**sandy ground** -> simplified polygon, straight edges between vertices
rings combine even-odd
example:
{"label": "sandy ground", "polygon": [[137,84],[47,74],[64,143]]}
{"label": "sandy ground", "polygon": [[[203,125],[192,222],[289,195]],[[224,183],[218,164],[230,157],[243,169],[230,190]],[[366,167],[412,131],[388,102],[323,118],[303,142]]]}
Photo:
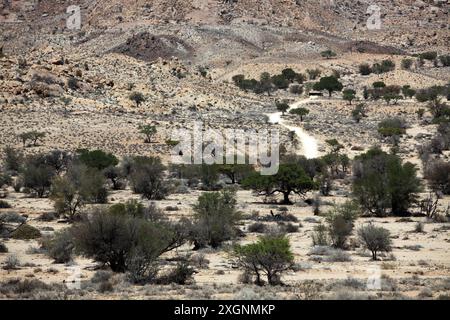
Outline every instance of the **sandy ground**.
{"label": "sandy ground", "polygon": [[[357,247],[347,251],[352,261],[338,262],[314,261],[309,254],[312,246],[311,235],[313,229],[322,218],[314,215],[310,206],[299,204],[288,207],[289,212],[299,219],[296,225],[300,225],[298,232],[289,234],[296,263],[299,267],[299,271],[287,273],[283,278],[283,282],[296,289],[310,279],[319,284],[323,281],[343,281],[349,278],[359,279],[362,283],[366,283],[374,269],[379,269],[383,277],[387,276],[397,281],[418,277],[429,285],[435,296],[449,292],[449,288],[435,291],[432,286],[433,281],[447,281],[450,276],[450,248],[449,223],[431,223],[420,217],[413,218],[408,222],[400,222],[399,218],[358,218],[356,228],[371,221],[388,229],[391,233],[393,240],[393,254],[384,255],[378,262],[371,261],[369,253]],[[4,242],[10,253],[0,254],[0,265],[11,254],[16,255],[21,263],[19,270],[0,270],[0,279],[5,280],[9,278],[36,278],[48,283],[63,283],[70,280],[73,273],[73,265],[55,264],[42,253],[31,253],[40,246],[36,240],[9,240]],[[241,271],[235,269],[226,246],[224,250],[218,251],[207,249],[201,251],[210,262],[206,269],[198,269],[195,275],[195,285],[201,288],[209,288],[212,284],[229,289],[222,293],[212,290],[216,297],[233,297],[239,287],[238,280]],[[67,227],[57,222],[42,222],[36,219],[43,213],[52,211],[52,203],[47,199],[29,199],[20,194],[11,192],[7,199],[12,205],[14,209],[2,209],[0,212],[11,210],[28,215],[29,223],[38,228],[45,234],[52,233],[44,230],[58,230]],[[158,207],[176,206],[180,210],[166,212],[170,218],[175,219],[192,214],[192,205],[200,192],[194,190],[188,194],[175,194],[157,203]],[[251,214],[268,215],[270,210],[276,210],[278,206],[264,204],[249,191],[238,191],[238,208],[247,217]],[[82,281],[88,281],[94,274],[95,264],[87,259],[77,257],[73,263],[81,268],[80,273]],[[137,197],[128,190],[111,192],[110,203],[115,203]],[[131,296],[140,295],[140,287],[122,283],[120,288],[127,288]],[[190,251],[190,246],[186,245],[162,258],[166,259],[176,254],[187,255]],[[406,287],[400,291],[405,296],[416,297],[420,290]],[[237,241],[241,243],[247,243],[256,240],[258,234],[248,233],[246,237]],[[413,233],[417,221],[425,222],[425,233]],[[328,204],[345,201],[342,197],[331,196],[323,199]],[[241,229],[245,230],[254,221],[247,219],[242,222]],[[286,295],[291,298],[295,298],[294,292],[284,288],[278,294],[287,290]],[[189,295],[180,294],[180,298],[190,298]],[[348,242],[356,243],[355,235]],[[325,205],[321,210],[326,211],[329,206]],[[444,203],[450,203],[450,198],[446,198]],[[266,223],[273,226],[277,223]],[[177,298],[171,294],[170,298]],[[155,285],[154,290],[158,291]]]}

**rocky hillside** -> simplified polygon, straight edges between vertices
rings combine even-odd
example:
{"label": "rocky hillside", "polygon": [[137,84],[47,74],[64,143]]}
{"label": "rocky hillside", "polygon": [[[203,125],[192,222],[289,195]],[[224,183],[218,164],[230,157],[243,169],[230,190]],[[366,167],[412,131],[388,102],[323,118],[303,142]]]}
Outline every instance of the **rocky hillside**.
{"label": "rocky hillside", "polygon": [[[251,51],[246,56],[252,57],[277,46],[280,41],[292,40],[292,51],[298,50],[294,44],[307,38],[313,41],[325,37],[331,37],[335,41],[370,41],[384,46],[391,46],[407,51],[422,51],[432,47],[445,52],[449,42],[449,5],[446,0],[422,1],[400,0],[384,0],[375,2],[380,7],[381,23],[381,30],[368,30],[367,21],[371,14],[366,12],[373,1],[365,0],[352,1],[344,0],[196,0],[156,0],[152,1],[136,0],[58,1],[42,0],[26,0],[22,1],[4,1],[0,6],[1,11],[0,18],[2,33],[2,43],[8,51],[25,50],[42,42],[55,42],[59,44],[68,37],[79,37],[83,43],[108,34],[111,42],[126,42],[142,29],[150,29],[155,35],[165,35],[167,41],[155,44],[159,47],[167,45],[176,47],[181,43],[203,52],[205,47],[216,50],[220,55],[224,50],[229,57],[240,53],[239,46]],[[67,7],[72,4],[80,4],[82,17],[81,37],[66,30]]]}

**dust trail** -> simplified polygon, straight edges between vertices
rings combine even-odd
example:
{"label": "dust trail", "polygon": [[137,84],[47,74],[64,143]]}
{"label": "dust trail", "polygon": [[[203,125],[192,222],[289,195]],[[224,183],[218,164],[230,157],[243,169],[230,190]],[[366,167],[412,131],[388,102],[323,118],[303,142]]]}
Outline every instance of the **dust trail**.
{"label": "dust trail", "polygon": [[[282,112],[275,112],[277,113],[266,114],[269,118],[269,122],[273,124],[279,124],[291,131],[295,133],[302,145],[302,148],[296,153],[303,155],[308,159],[315,158],[319,157],[318,144],[317,139],[310,135],[301,127],[287,125],[282,117]],[[297,108],[302,104],[310,99],[305,99],[292,104],[288,110],[287,113],[291,110]]]}

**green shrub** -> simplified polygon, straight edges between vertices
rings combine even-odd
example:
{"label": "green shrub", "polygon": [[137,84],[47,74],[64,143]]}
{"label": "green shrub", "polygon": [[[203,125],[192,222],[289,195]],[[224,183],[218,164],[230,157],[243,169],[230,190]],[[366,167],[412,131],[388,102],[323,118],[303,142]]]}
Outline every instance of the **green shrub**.
{"label": "green shrub", "polygon": [[19,171],[23,163],[23,154],[19,151],[10,146],[6,146],[3,150],[4,156],[4,160],[3,158],[5,170],[10,171],[16,172]]}
{"label": "green shrub", "polygon": [[4,200],[0,200],[0,209],[11,208],[11,206],[8,202]]}
{"label": "green shrub", "polygon": [[54,288],[37,279],[8,279],[1,283],[0,284],[0,293],[5,294],[25,294],[38,291],[48,291],[54,289]]}
{"label": "green shrub", "polygon": [[12,232],[11,237],[11,238],[15,239],[26,240],[36,239],[41,237],[41,233],[38,229],[27,224],[21,224],[17,229]]}
{"label": "green shrub", "polygon": [[281,281],[280,277],[283,272],[293,267],[294,257],[290,246],[289,239],[282,235],[269,235],[260,237],[258,242],[242,246],[239,245],[234,247],[234,254],[240,267],[252,275],[256,276],[255,284],[262,285],[263,283],[261,276],[262,274],[266,275],[268,283],[271,285],[278,285]]}
{"label": "green shrub", "polygon": [[159,200],[164,198],[169,192],[167,184],[164,180],[163,174],[166,168],[158,157],[134,157],[131,168],[130,179],[132,190],[136,193],[149,200]]}
{"label": "green shrub", "polygon": [[116,166],[119,162],[117,158],[113,154],[109,153],[99,150],[90,151],[86,149],[78,150],[78,160],[85,165],[90,168],[94,168],[98,170],[103,170],[107,168],[112,166]]}
{"label": "green shrub", "polygon": [[446,67],[450,66],[450,55],[441,55],[443,56],[439,56],[439,59],[444,67]]}
{"label": "green shrub", "polygon": [[5,213],[0,213],[0,221],[7,223],[24,223],[27,219],[23,216],[15,212],[3,212]]}
{"label": "green shrub", "polygon": [[358,234],[360,239],[362,243],[366,248],[372,252],[372,259],[377,261],[377,253],[382,251],[387,252],[391,251],[391,244],[390,233],[388,230],[381,227],[377,227],[372,224],[367,225],[362,227],[358,230]]}
{"label": "green shrub", "polygon": [[8,186],[12,184],[12,177],[7,173],[1,173],[0,171],[0,188],[6,185]]}
{"label": "green shrub", "polygon": [[419,57],[421,59],[429,60],[432,61],[436,59],[437,57],[437,52],[431,51],[427,52],[425,52],[420,54]]}
{"label": "green shrub", "polygon": [[109,281],[112,278],[113,274],[114,273],[108,270],[99,270],[95,272],[90,281],[93,283],[101,283]]}
{"label": "green shrub", "polygon": [[314,231],[311,236],[312,238],[313,246],[327,246],[331,243],[328,237],[328,231],[327,226],[325,226],[325,225],[321,223],[314,227]]}
{"label": "green shrub", "polygon": [[360,204],[364,211],[379,216],[386,216],[390,208],[393,215],[406,215],[411,204],[416,200],[418,192],[421,190],[421,181],[417,176],[417,171],[416,166],[408,162],[403,163],[399,157],[395,155],[385,153],[380,148],[375,148],[355,158],[353,166],[353,194]]}
{"label": "green shrub", "polygon": [[258,222],[249,225],[248,230],[249,232],[256,233],[264,233],[266,232],[266,228],[265,224]]}
{"label": "green shrub", "polygon": [[177,262],[177,266],[166,275],[162,277],[162,278],[158,280],[158,283],[167,284],[173,283],[181,285],[185,285],[187,282],[192,280],[194,272],[195,272],[193,268],[185,261]]}
{"label": "green shrub", "polygon": [[221,245],[223,241],[229,240],[235,237],[237,233],[236,225],[241,218],[241,214],[236,209],[236,200],[234,191],[225,190],[221,192],[214,192],[204,193],[198,198],[197,203],[193,206],[194,210],[194,224],[192,232],[192,239],[196,248],[200,248],[209,245],[215,248]]}
{"label": "green shrub", "polygon": [[405,70],[409,70],[411,67],[413,63],[413,60],[409,58],[403,58],[401,64],[401,68]]}
{"label": "green shrub", "polygon": [[359,66],[359,73],[362,75],[370,75],[372,73],[372,69],[369,64],[365,63],[360,65]]}
{"label": "green shrub", "polygon": [[128,278],[135,283],[143,283],[154,279],[159,269],[158,260],[160,255],[183,244],[185,238],[181,232],[185,227],[176,229],[174,225],[116,214],[112,214],[107,211],[100,211],[91,213],[91,217],[73,226],[70,232],[73,237],[76,251],[96,261],[109,266],[115,272],[127,272]]}
{"label": "green shrub", "polygon": [[341,205],[335,205],[331,211],[327,213],[326,222],[327,220],[328,228],[329,238],[333,246],[337,248],[345,248],[347,239],[351,234],[354,226],[354,222],[359,214],[359,208],[357,204],[349,201]]}
{"label": "green shrub", "polygon": [[73,241],[72,236],[69,231],[60,231],[55,233],[52,237],[42,239],[41,245],[48,255],[53,259],[55,263],[67,263],[71,261],[73,252],[74,245]]}
{"label": "green shrub", "polygon": [[4,243],[0,242],[0,253],[7,253],[8,251],[8,249]]}
{"label": "green shrub", "polygon": [[396,118],[392,118],[381,121],[378,125],[378,131],[381,135],[386,137],[389,136],[389,137],[394,136],[400,136],[406,133],[406,127],[405,123],[402,119]]}
{"label": "green shrub", "polygon": [[379,74],[389,72],[395,70],[395,63],[391,60],[384,60],[380,63],[375,63],[372,67],[373,72],[377,74]]}

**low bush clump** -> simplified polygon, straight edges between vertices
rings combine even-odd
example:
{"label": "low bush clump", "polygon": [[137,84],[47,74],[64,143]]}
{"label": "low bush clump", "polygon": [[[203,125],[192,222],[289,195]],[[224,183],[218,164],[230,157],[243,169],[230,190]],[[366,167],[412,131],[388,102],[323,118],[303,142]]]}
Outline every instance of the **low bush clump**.
{"label": "low bush clump", "polygon": [[266,228],[265,224],[258,222],[249,225],[248,230],[249,232],[256,233],[264,233],[266,232]]}
{"label": "low bush clump", "polygon": [[8,250],[5,244],[1,242],[0,243],[0,253],[7,253],[8,251]]}
{"label": "low bush clump", "polygon": [[68,231],[61,231],[55,233],[52,238],[47,238],[43,239],[42,243],[42,247],[46,250],[47,254],[53,259],[54,259],[55,263],[66,263],[72,260],[72,254],[74,246],[72,236]]}
{"label": "low bush clump", "polygon": [[38,291],[47,291],[52,289],[52,287],[39,280],[35,279],[9,279],[4,282],[0,283],[0,293],[5,294],[11,294],[9,293],[18,294],[24,294],[33,292]]}
{"label": "low bush clump", "polygon": [[20,262],[16,255],[10,254],[6,259],[4,263],[3,269],[6,270],[13,270],[17,269],[20,265]]}
{"label": "low bush clump", "polygon": [[386,229],[381,227],[377,227],[372,224],[367,225],[362,227],[358,230],[358,235],[361,241],[365,248],[371,251],[373,260],[377,260],[377,253],[382,251],[387,252],[391,251],[391,245],[392,243],[390,237],[390,232]]}
{"label": "low bush clump", "polygon": [[0,214],[0,221],[1,221],[5,223],[24,223],[26,220],[27,219],[23,216],[15,212],[5,212]]}
{"label": "low bush clump", "polygon": [[158,278],[158,283],[165,284],[169,284],[173,283],[181,285],[183,285],[192,280],[192,277],[195,271],[194,270],[186,261],[180,261],[174,269],[170,271],[167,275],[163,276],[159,279]]}
{"label": "low bush clump", "polygon": [[294,262],[294,257],[290,246],[289,239],[283,235],[269,235],[260,237],[257,242],[243,246],[239,245],[235,247],[234,251],[238,264],[246,271],[256,277],[255,284],[260,285],[264,284],[261,278],[262,274],[266,275],[268,283],[271,285],[276,285],[281,283],[281,274],[292,267]]}
{"label": "low bush clump", "polygon": [[109,281],[112,277],[113,276],[113,272],[106,270],[97,270],[91,279],[91,282],[94,283],[100,283]]}
{"label": "low bush clump", "polygon": [[137,218],[129,215],[115,214],[108,211],[93,212],[90,217],[72,227],[70,231],[72,235],[76,250],[87,257],[92,258],[96,261],[108,266],[115,272],[127,272],[130,280],[135,283],[143,283],[154,279],[159,269],[158,260],[160,255],[183,244],[185,237],[180,233],[182,229],[161,221],[150,221],[143,218]]}
{"label": "low bush clump", "polygon": [[12,232],[11,237],[11,238],[16,239],[25,240],[36,239],[41,237],[41,232],[36,228],[27,224],[22,224],[22,225],[18,227],[15,231]]}
{"label": "low bush clump", "polygon": [[4,200],[0,200],[0,209],[2,209],[11,208],[11,206],[8,202]]}

